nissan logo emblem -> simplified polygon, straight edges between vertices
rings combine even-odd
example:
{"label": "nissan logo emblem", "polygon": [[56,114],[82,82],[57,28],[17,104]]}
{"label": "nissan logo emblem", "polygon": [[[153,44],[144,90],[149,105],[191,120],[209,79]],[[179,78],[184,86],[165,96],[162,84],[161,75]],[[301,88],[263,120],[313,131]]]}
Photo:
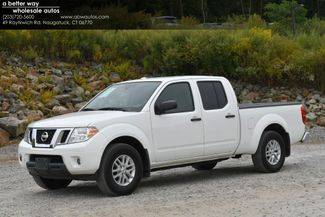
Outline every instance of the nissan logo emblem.
{"label": "nissan logo emblem", "polygon": [[41,141],[44,142],[48,139],[48,136],[49,138],[48,132],[43,132],[41,136]]}

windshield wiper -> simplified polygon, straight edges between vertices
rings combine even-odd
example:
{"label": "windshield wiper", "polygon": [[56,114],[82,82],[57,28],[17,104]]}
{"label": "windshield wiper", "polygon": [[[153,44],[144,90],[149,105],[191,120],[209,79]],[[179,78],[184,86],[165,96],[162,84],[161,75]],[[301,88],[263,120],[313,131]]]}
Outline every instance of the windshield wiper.
{"label": "windshield wiper", "polygon": [[105,108],[100,108],[97,110],[104,110],[119,111],[126,111],[126,109],[117,107],[103,107]]}

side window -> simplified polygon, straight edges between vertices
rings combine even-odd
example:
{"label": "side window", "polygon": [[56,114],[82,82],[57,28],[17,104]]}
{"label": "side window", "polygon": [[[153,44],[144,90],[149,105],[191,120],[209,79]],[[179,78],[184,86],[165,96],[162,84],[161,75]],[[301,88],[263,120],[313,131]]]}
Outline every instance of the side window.
{"label": "side window", "polygon": [[190,85],[186,82],[181,82],[177,83],[174,83],[167,86],[161,93],[156,101],[156,104],[159,103],[169,100],[175,100],[177,103],[177,108],[172,110],[167,111],[166,113],[174,113],[185,112],[194,111],[194,104]]}
{"label": "side window", "polygon": [[227,99],[224,88],[221,82],[217,81],[215,81],[213,82],[217,97],[218,103],[219,103],[219,107],[217,108],[222,108],[226,106],[228,102]]}
{"label": "side window", "polygon": [[200,93],[203,105],[203,108],[206,110],[220,109],[226,106],[228,102],[226,96],[224,89],[221,82],[217,81],[199,81],[197,83]]}

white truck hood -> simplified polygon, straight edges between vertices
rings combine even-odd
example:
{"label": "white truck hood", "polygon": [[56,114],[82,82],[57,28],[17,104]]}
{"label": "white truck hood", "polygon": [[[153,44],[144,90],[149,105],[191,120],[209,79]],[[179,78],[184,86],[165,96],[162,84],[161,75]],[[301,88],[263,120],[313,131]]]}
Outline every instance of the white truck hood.
{"label": "white truck hood", "polygon": [[96,122],[100,122],[106,120],[133,115],[134,115],[134,112],[112,111],[85,111],[81,112],[77,112],[56,116],[46,119],[34,122],[29,125],[29,127],[34,128],[68,128],[79,127],[96,126]]}

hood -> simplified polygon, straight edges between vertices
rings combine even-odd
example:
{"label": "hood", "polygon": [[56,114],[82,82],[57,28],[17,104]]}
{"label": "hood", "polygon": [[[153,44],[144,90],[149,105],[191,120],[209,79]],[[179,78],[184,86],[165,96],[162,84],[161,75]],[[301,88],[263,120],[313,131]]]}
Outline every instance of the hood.
{"label": "hood", "polygon": [[29,127],[36,128],[68,128],[79,127],[96,126],[96,122],[99,122],[105,120],[113,119],[121,117],[129,116],[133,114],[134,116],[134,112],[112,111],[85,111],[81,112],[76,112],[62,115],[56,116],[46,119],[34,122],[29,125]]}

